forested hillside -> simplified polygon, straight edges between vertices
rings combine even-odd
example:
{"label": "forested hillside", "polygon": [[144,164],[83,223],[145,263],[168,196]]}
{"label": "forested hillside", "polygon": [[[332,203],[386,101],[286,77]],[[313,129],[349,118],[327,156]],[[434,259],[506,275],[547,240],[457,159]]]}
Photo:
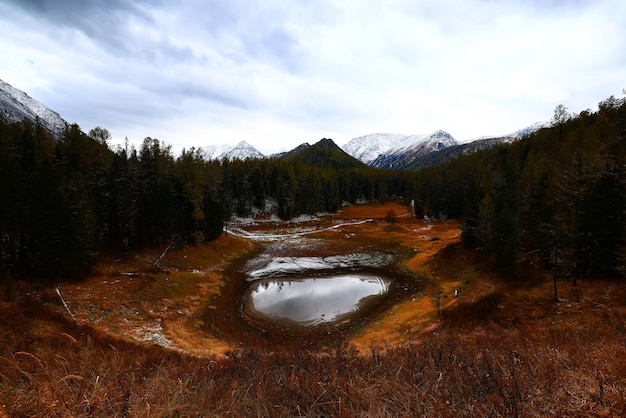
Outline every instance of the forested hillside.
{"label": "forested hillside", "polygon": [[139,148],[129,147],[109,148],[110,135],[106,129],[96,128],[85,134],[76,124],[68,127],[60,140],[52,138],[46,129],[29,122],[11,123],[0,121],[0,192],[4,200],[0,208],[0,258],[3,276],[28,272],[39,275],[77,275],[87,270],[93,258],[104,251],[129,252],[149,245],[198,243],[221,235],[225,221],[232,216],[250,216],[256,211],[272,212],[284,219],[304,214],[336,211],[344,202],[381,201],[393,196],[416,200],[416,214],[463,219],[463,241],[493,257],[496,266],[515,274],[524,263],[539,263],[559,276],[581,279],[597,271],[626,273],[626,101],[612,97],[600,103],[598,112],[587,111],[572,117],[562,105],[555,112],[555,125],[514,142],[460,157],[446,163],[414,171],[372,169],[337,151],[327,139],[287,158],[208,161],[194,148],[175,156],[167,144],[147,137]]}
{"label": "forested hillside", "polygon": [[312,146],[301,146],[291,152],[285,154],[282,158],[296,160],[302,163],[323,168],[366,168],[366,164],[351,156],[334,143],[331,139],[324,138]]}
{"label": "forested hillside", "polygon": [[599,112],[585,111],[576,116],[570,115],[562,105],[555,110],[553,127],[541,130],[519,141],[458,158],[444,165],[426,168],[418,172],[414,190],[420,209],[429,213],[463,218],[463,242],[492,256],[498,267],[515,274],[522,265],[538,262],[554,271],[555,277],[569,277],[573,282],[597,272],[625,272],[626,251],[626,99],[611,97],[599,104]]}
{"label": "forested hillside", "polygon": [[74,276],[86,271],[95,256],[105,251],[127,252],[147,246],[168,243],[179,244],[213,239],[222,233],[224,222],[233,215],[250,216],[254,209],[270,211],[265,202],[272,202],[271,209],[282,218],[318,212],[334,212],[344,202],[355,202],[360,199],[379,200],[411,189],[397,180],[402,174],[364,168],[344,168],[335,159],[314,161],[308,164],[297,159],[283,160],[263,159],[206,161],[195,148],[174,157],[170,147],[156,139],[146,138],[140,147],[119,147],[113,151],[107,143],[111,136],[106,129],[96,128],[86,134],[76,125],[69,126],[60,140],[56,140],[41,126],[29,122],[9,123],[0,121],[0,190],[3,200],[0,210],[0,256],[2,275],[28,273],[47,276],[60,274]]}

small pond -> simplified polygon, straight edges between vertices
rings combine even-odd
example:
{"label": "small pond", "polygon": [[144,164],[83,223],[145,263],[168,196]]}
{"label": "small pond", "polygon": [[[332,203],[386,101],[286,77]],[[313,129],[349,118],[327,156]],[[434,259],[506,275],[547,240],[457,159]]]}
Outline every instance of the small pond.
{"label": "small pond", "polygon": [[253,281],[243,297],[243,312],[245,317],[261,326],[273,328],[286,326],[290,327],[307,328],[322,325],[333,325],[364,316],[374,306],[387,296],[391,281],[378,275],[356,272],[326,276],[304,277],[292,277],[261,279]]}

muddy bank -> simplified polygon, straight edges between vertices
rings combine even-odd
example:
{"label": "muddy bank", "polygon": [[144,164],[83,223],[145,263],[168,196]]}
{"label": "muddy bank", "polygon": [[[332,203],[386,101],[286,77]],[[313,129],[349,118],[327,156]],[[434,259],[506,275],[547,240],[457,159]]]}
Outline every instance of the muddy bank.
{"label": "muddy bank", "polygon": [[[420,293],[424,285],[420,277],[408,271],[403,267],[407,252],[398,247],[395,252],[387,245],[377,249],[370,246],[369,251],[340,253],[344,248],[331,239],[313,238],[311,233],[304,235],[298,233],[293,235],[283,234],[281,238],[267,239],[269,234],[255,234],[255,236],[263,235],[265,239],[257,241],[254,253],[241,257],[225,271],[225,286],[219,301],[205,311],[204,321],[210,325],[212,331],[243,344],[281,344],[301,340],[305,335],[307,344],[327,344],[329,339],[346,338],[401,300]],[[335,289],[331,291],[341,293],[353,303],[363,307],[351,312],[344,312],[331,320],[326,317],[317,317],[303,324],[288,318],[270,318],[273,314],[257,315],[246,297],[261,284],[269,289],[282,283],[296,287],[309,280],[319,280],[316,284],[324,284],[333,277],[351,277],[356,276],[375,278],[384,284],[384,292],[376,298],[366,295],[356,297],[352,289]],[[311,286],[304,297],[299,293],[295,298],[283,302],[281,309],[290,304],[299,304],[289,308],[295,318],[306,316],[305,311],[325,309],[330,313],[340,309],[330,305],[341,304],[342,294],[324,295],[323,308],[309,300],[325,290],[316,290]]]}
{"label": "muddy bank", "polygon": [[[296,343],[327,345],[346,339],[366,348],[376,340],[402,344],[415,330],[426,329],[437,321],[432,294],[434,269],[428,265],[439,250],[459,240],[459,229],[454,223],[428,222],[401,215],[393,225],[385,221],[384,216],[391,209],[401,214],[403,205],[390,203],[347,207],[337,214],[286,222],[275,221],[231,223],[229,233],[212,242],[168,251],[156,267],[155,262],[163,253],[164,248],[156,248],[117,259],[101,259],[91,277],[82,282],[62,284],[61,291],[77,321],[94,326],[107,333],[199,355],[222,354],[236,346]],[[374,303],[365,315],[329,327],[301,332],[268,328],[245,316],[242,299],[254,281],[274,279],[298,280],[308,277],[324,277],[354,273],[382,277],[390,281],[387,294],[382,301]],[[457,288],[460,277],[435,277],[443,298]],[[58,296],[51,291],[41,299],[58,303]]]}

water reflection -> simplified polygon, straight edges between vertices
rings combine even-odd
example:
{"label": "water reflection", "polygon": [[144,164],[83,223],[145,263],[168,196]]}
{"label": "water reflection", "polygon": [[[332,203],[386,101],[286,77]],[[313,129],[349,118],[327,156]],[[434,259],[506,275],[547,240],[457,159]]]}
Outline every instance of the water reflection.
{"label": "water reflection", "polygon": [[283,279],[273,279],[259,280],[253,283],[244,296],[244,313],[253,319],[271,325],[296,325],[306,327],[327,323],[333,323],[364,314],[368,308],[382,297],[387,294],[390,281],[374,275],[356,274],[347,274],[337,276],[317,278]]}

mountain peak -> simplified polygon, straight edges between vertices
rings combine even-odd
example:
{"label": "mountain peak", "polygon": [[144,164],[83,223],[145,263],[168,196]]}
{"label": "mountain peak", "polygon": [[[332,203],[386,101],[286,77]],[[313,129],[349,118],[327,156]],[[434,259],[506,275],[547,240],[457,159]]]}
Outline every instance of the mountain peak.
{"label": "mountain peak", "polygon": [[356,168],[363,167],[364,163],[353,157],[348,154],[343,150],[331,139],[324,138],[313,145],[307,147],[303,147],[300,151],[288,154],[284,157],[292,160],[296,160],[308,165],[325,168]]}
{"label": "mountain peak", "polygon": [[320,148],[325,148],[329,149],[340,148],[332,139],[328,138],[322,138],[321,140],[317,142],[314,146],[316,146]]}
{"label": "mountain peak", "polygon": [[220,160],[224,158],[229,160],[240,159],[242,160],[247,159],[257,159],[264,158],[264,155],[254,148],[254,147],[244,140],[233,146],[225,144],[219,146],[211,145],[200,148],[202,154],[205,159],[215,159]]}

